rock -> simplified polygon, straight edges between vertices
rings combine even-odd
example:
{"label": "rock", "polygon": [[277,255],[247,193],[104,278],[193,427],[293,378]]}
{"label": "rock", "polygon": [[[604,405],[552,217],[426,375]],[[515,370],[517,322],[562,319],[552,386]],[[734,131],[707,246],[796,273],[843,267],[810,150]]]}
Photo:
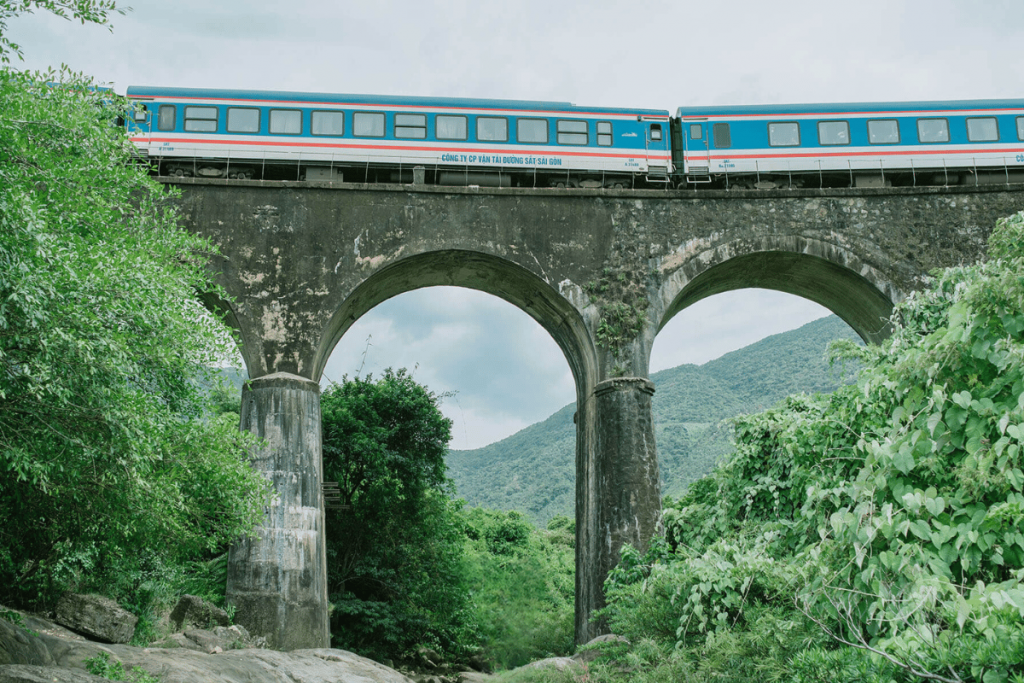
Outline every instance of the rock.
{"label": "rock", "polygon": [[202,629],[189,629],[184,632],[184,636],[196,644],[202,651],[213,654],[216,649],[222,651],[225,649],[226,643],[213,632]]}
{"label": "rock", "polygon": [[488,674],[475,671],[465,671],[457,674],[457,679],[458,683],[489,683],[494,678]]}
{"label": "rock", "polygon": [[82,670],[43,666],[12,665],[0,666],[0,683],[105,683],[107,679],[90,674]]}
{"label": "rock", "polygon": [[[281,652],[262,649],[232,650],[213,655],[185,648],[142,648],[123,645],[108,645],[47,635],[33,635],[7,621],[0,620],[0,683],[53,683],[89,683],[104,681],[86,673],[84,661],[105,652],[112,661],[120,661],[126,670],[138,667],[161,679],[161,683],[277,683],[332,683],[339,681],[366,683],[412,683],[398,672],[370,660],[342,650],[318,649]],[[233,635],[243,631],[228,630]]]}
{"label": "rock", "polygon": [[56,613],[56,621],[64,626],[93,639],[108,643],[127,643],[132,638],[138,619],[134,615],[118,606],[116,602],[101,596],[66,593],[57,604]]}
{"label": "rock", "polygon": [[163,639],[152,644],[152,647],[171,649],[183,648],[198,651],[204,651],[202,647],[195,642],[186,637],[183,633],[176,633],[170,635]]}
{"label": "rock", "polygon": [[535,661],[513,670],[518,671],[526,669],[540,669],[553,668],[559,671],[563,671],[569,668],[579,666],[579,663],[570,657],[554,657]]}
{"label": "rock", "polygon": [[491,673],[491,662],[484,656],[482,652],[475,652],[469,659],[468,665],[469,663],[470,668],[478,672],[487,673]]}
{"label": "rock", "polygon": [[175,629],[181,629],[190,624],[202,628],[207,628],[215,625],[226,627],[230,625],[230,619],[227,613],[223,610],[197,596],[189,595],[183,595],[171,613],[169,619]]}
{"label": "rock", "polygon": [[572,656],[572,659],[581,663],[587,663],[598,659],[604,650],[598,646],[605,643],[622,643],[628,645],[630,641],[624,637],[613,634],[606,634],[596,637],[580,647],[578,652]]}

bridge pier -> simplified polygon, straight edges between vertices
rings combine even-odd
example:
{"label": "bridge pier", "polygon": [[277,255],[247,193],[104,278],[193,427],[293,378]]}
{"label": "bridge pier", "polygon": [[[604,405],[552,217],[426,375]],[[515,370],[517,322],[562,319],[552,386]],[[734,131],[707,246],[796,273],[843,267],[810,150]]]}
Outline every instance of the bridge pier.
{"label": "bridge pier", "polygon": [[627,543],[645,552],[654,534],[661,532],[661,503],[659,473],[655,444],[652,410],[653,382],[637,377],[619,377],[600,382],[593,391],[584,419],[593,420],[593,457],[584,474],[578,470],[577,524],[582,527],[577,536],[577,580],[576,639],[579,644],[607,631],[607,626],[591,619],[591,613],[605,605],[603,582],[618,562],[622,546]]}
{"label": "bridge pier", "polygon": [[266,510],[263,525],[257,529],[255,538],[240,539],[230,548],[228,565],[227,600],[236,607],[235,620],[254,634],[265,636],[271,647],[281,650],[329,647],[328,603],[322,489],[320,393],[318,383],[289,373],[276,373],[252,380],[242,389],[241,428],[265,439],[265,445],[253,454],[253,465],[273,482],[277,497]]}

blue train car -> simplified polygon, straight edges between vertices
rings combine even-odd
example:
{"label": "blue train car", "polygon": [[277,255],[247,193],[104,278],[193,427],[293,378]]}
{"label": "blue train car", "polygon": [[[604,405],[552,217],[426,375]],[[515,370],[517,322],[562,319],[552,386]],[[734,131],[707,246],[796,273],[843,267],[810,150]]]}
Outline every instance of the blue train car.
{"label": "blue train car", "polygon": [[424,167],[428,183],[541,186],[627,187],[641,181],[666,184],[673,172],[667,110],[583,107],[564,102],[545,102],[148,87],[131,86],[126,93],[136,106],[129,134],[137,148],[164,174],[238,178],[331,179],[410,182],[414,166]]}
{"label": "blue train car", "polygon": [[673,125],[673,143],[677,172],[689,183],[716,181],[738,187],[815,186],[879,186],[895,184],[943,184],[991,182],[1024,182],[1024,100],[998,100],[695,107],[678,107]]}

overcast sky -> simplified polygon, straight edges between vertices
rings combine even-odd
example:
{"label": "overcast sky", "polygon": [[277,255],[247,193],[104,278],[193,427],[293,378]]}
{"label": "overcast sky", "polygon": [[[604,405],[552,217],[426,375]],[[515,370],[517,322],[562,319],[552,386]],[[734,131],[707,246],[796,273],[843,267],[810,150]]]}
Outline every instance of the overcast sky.
{"label": "overcast sky", "polygon": [[[132,12],[113,18],[114,31],[62,21],[43,13],[12,19],[8,36],[25,49],[23,68],[40,69],[65,63],[123,92],[128,85],[144,85],[571,101],[578,104],[672,109],[685,105],[962,99],[1024,96],[1024,0],[804,2],[719,0],[715,2],[618,0],[413,1],[129,0]],[[508,304],[480,292],[451,288],[434,288],[405,294],[382,304],[355,324],[338,346],[325,372],[328,379],[404,366],[436,392],[458,392],[443,408],[455,422],[454,448],[480,447],[545,417],[575,398],[570,371],[558,348],[535,322]],[[744,290],[709,298],[680,313],[659,335],[652,359],[652,372],[683,363],[699,363],[829,313],[815,304],[775,292]]]}

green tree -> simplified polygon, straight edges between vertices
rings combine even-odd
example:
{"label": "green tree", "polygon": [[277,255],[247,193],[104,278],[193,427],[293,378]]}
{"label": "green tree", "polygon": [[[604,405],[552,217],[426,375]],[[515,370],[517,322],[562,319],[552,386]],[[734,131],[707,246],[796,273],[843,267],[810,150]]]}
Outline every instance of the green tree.
{"label": "green tree", "polygon": [[[206,418],[213,368],[234,350],[225,326],[201,307],[196,294],[215,289],[205,265],[214,245],[183,230],[169,194],[135,162],[131,144],[117,123],[128,102],[69,70],[34,75],[0,68],[0,519],[0,600],[22,602],[92,582],[112,591],[129,590],[147,574],[221,548],[257,523],[269,494],[266,481],[248,466],[245,454],[250,441],[231,424]],[[101,23],[113,3],[7,2],[0,5],[0,19],[34,5]]]}
{"label": "green tree", "polygon": [[574,644],[574,522],[563,515],[553,518],[546,529],[538,529],[520,512],[471,508],[462,512],[466,523],[466,553],[464,574],[472,593],[472,610],[480,631],[483,655],[498,668],[518,667],[538,658],[570,655]]}
{"label": "green tree", "polygon": [[409,655],[418,646],[428,646],[449,658],[462,659],[475,639],[468,621],[468,596],[461,577],[463,533],[458,511],[462,503],[451,500],[452,488],[444,463],[452,422],[443,416],[437,404],[441,398],[415,382],[404,369],[385,372],[380,379],[357,377],[329,387],[321,398],[322,411],[324,478],[339,483],[342,509],[328,510],[326,524],[329,587],[333,606],[332,637],[335,645],[379,658],[399,659]]}

